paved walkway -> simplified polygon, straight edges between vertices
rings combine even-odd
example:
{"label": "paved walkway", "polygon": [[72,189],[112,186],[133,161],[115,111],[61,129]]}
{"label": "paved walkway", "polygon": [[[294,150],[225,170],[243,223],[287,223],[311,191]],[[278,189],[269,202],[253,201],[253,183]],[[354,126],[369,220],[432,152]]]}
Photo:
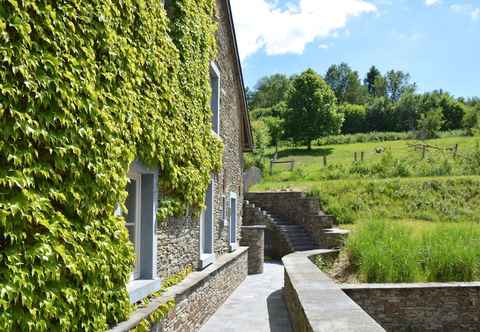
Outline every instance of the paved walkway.
{"label": "paved walkway", "polygon": [[201,332],[292,332],[287,310],[282,298],[282,293],[284,273],[283,266],[279,263],[265,262],[264,274],[248,276],[246,280],[239,286],[219,309],[207,322],[199,331]]}

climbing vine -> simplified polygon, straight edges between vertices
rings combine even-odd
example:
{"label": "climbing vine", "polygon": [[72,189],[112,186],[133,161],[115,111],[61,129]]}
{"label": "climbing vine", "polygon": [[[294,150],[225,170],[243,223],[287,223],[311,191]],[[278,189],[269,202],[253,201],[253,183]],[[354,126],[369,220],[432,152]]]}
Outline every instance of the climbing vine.
{"label": "climbing vine", "polygon": [[113,215],[116,204],[125,200],[128,167],[136,158],[147,166],[160,169],[162,200],[158,215],[164,217],[180,213],[188,206],[201,206],[211,174],[220,168],[222,145],[211,133],[209,63],[215,56],[214,4],[212,0],[174,0],[168,17],[161,0],[64,0],[60,1],[4,0],[0,6],[0,329],[10,331],[99,331],[127,318],[132,309],[125,286],[133,266],[133,249],[129,243],[123,219]]}

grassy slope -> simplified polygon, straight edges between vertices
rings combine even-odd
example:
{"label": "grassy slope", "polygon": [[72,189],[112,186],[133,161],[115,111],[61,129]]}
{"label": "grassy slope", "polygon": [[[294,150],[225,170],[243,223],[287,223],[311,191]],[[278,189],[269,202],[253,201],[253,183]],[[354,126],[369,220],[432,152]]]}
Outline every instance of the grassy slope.
{"label": "grassy slope", "polygon": [[[295,160],[297,170],[293,172],[279,170],[279,165],[272,176],[267,176],[264,182],[254,187],[255,191],[286,189],[295,189],[307,191],[319,198],[325,210],[337,216],[344,227],[354,230],[343,253],[349,264],[343,268],[354,272],[353,280],[374,282],[449,281],[461,281],[478,280],[480,276],[480,176],[462,176],[420,177],[414,172],[418,177],[391,178],[387,173],[376,179],[377,174],[370,174],[359,178],[343,170],[338,173],[340,180],[329,181],[321,180],[325,173],[333,171],[322,167],[322,154],[330,153],[329,164],[335,163],[329,168],[348,169],[352,164],[354,151],[366,153],[366,168],[376,171],[375,164],[381,164],[382,157],[373,151],[379,146],[389,149],[396,158],[405,158],[408,165],[420,163],[418,152],[412,152],[405,141],[351,144],[317,148],[310,152],[300,149],[280,151],[281,160]],[[479,140],[465,137],[457,138],[453,137],[429,141],[432,145],[449,147],[459,143],[461,153],[471,152]],[[440,157],[436,153],[423,163],[422,167],[434,167]],[[462,174],[463,168],[459,167],[457,171],[448,174]]]}

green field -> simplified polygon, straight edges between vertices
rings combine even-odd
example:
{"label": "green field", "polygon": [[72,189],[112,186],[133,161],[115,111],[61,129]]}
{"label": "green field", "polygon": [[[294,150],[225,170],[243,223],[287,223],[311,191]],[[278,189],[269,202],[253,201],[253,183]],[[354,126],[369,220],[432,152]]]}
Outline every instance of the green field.
{"label": "green field", "polygon": [[[280,160],[296,160],[294,171],[282,170],[280,166],[276,166],[272,175],[267,175],[262,183],[255,186],[253,191],[288,189],[304,190],[319,199],[324,210],[336,216],[342,226],[352,231],[341,256],[341,262],[334,265],[343,274],[347,271],[349,281],[372,282],[457,281],[480,280],[480,155],[478,147],[478,139],[466,137],[450,137],[428,141],[427,144],[442,148],[448,148],[458,144],[458,154],[454,159],[452,151],[429,149],[423,159],[421,151],[416,151],[407,145],[416,141],[402,141],[337,145],[317,147],[310,151],[303,149],[281,149],[279,154]],[[364,161],[353,162],[353,154],[364,152]],[[323,155],[328,155],[328,167],[323,167]]]}
{"label": "green field", "polygon": [[[326,180],[334,180],[350,178],[375,177],[387,178],[392,177],[480,175],[480,165],[473,165],[461,156],[471,155],[473,151],[478,150],[479,139],[468,137],[449,137],[424,142],[430,145],[444,149],[448,149],[458,145],[458,156],[454,158],[453,152],[448,150],[442,151],[434,149],[428,149],[423,160],[422,150],[416,150],[408,145],[424,143],[417,141],[369,142],[370,143],[344,144],[316,147],[309,151],[304,148],[288,148],[280,149],[278,156],[278,161],[286,161],[291,160],[295,161],[295,166],[293,171],[288,170],[288,165],[274,165],[272,176],[268,171],[261,189],[269,186],[278,187],[280,182],[298,182]],[[354,153],[357,153],[357,162],[354,162]],[[364,155],[364,161],[360,161],[362,151]],[[324,155],[327,159],[327,166],[324,165]]]}

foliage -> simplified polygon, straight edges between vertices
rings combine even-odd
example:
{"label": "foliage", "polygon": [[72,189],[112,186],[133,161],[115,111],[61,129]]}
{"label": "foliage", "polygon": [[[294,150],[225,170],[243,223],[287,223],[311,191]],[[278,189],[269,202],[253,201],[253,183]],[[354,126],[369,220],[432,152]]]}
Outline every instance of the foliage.
{"label": "foliage", "polygon": [[396,102],[401,98],[403,94],[408,93],[413,93],[416,89],[416,83],[410,84],[410,75],[401,71],[390,70],[386,73],[385,77],[386,85],[386,91],[388,96],[392,101]]}
{"label": "foliage", "polygon": [[0,140],[0,327],[10,331],[99,331],[126,318],[131,310],[126,287],[133,263],[133,253],[122,218],[113,217],[116,204],[125,200],[128,168],[134,159],[139,159],[147,166],[159,168],[162,175],[160,187],[169,204],[160,208],[160,216],[178,214],[187,206],[201,205],[212,172],[220,168],[222,145],[211,132],[209,64],[215,55],[214,5],[212,0],[178,0],[173,2],[170,21],[160,0],[147,2],[134,0],[115,2],[97,0],[61,2],[11,1],[2,4],[0,11],[0,31],[2,60],[0,74],[0,124],[2,131]]}
{"label": "foliage", "polygon": [[335,96],[330,88],[317,73],[309,69],[294,79],[290,90],[287,97],[287,104],[288,108],[285,115],[285,136],[297,142],[306,143],[309,149],[313,140],[322,136],[336,133],[340,130],[343,119],[341,115],[337,112]]}
{"label": "foliage", "polygon": [[358,72],[354,71],[345,63],[342,63],[339,65],[333,65],[328,68],[325,78],[326,83],[331,87],[334,92],[338,102],[341,104],[345,103],[356,104],[361,104],[365,103],[367,95],[367,90],[361,83]]}
{"label": "foliage", "polygon": [[[142,320],[137,327],[131,330],[131,332],[147,332],[151,331],[152,325],[164,319],[169,312],[174,309],[176,304],[174,300],[168,300],[167,302],[162,304],[153,312],[145,319]],[[164,293],[166,289],[174,286],[178,284],[184,280],[192,271],[192,267],[188,265],[188,267],[176,274],[168,278],[162,284],[160,291],[153,294],[149,297],[143,301],[142,306],[144,306],[151,302],[152,298],[160,297]]]}
{"label": "foliage", "polygon": [[433,138],[437,136],[437,133],[442,127],[445,122],[442,111],[441,109],[435,109],[422,114],[420,119],[418,122],[418,128],[424,138]]}
{"label": "foliage", "polygon": [[275,117],[267,117],[262,121],[264,121],[267,127],[269,135],[271,139],[271,144],[275,146],[276,151],[278,151],[278,146],[282,137],[283,137],[284,133],[283,119]]}
{"label": "foliage", "polygon": [[372,66],[369,70],[364,80],[364,85],[365,85],[370,96],[375,96],[376,88],[375,83],[378,77],[381,77],[381,72],[374,66]]}
{"label": "foliage", "polygon": [[366,131],[366,124],[367,126],[366,118],[367,114],[365,105],[344,104],[339,106],[339,112],[343,114],[345,120],[344,121],[342,129],[342,132],[347,134],[358,133],[362,133]]}
{"label": "foliage", "polygon": [[416,227],[408,223],[382,220],[372,220],[359,224],[347,241],[345,250],[349,257],[350,264],[359,276],[360,281],[373,283],[426,281],[435,282],[468,281],[480,280],[480,226],[476,224],[449,224],[441,223],[422,228]]}
{"label": "foliage", "polygon": [[284,101],[286,97],[286,95],[291,83],[289,78],[287,76],[280,74],[276,74],[274,75],[261,78],[255,87],[255,89],[252,93],[251,103],[250,101],[249,105],[250,109],[263,108],[270,108]]}
{"label": "foliage", "polygon": [[466,128],[468,135],[474,136],[475,135],[479,133],[480,129],[480,105],[475,108],[472,107],[468,108],[463,118],[463,127]]}

